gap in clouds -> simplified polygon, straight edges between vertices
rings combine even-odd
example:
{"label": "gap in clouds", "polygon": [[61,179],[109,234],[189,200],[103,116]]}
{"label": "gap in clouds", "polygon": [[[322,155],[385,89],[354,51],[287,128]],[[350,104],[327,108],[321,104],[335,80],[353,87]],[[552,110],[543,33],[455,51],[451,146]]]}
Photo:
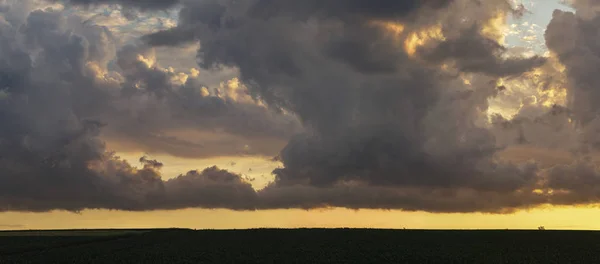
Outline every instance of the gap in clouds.
{"label": "gap in clouds", "polygon": [[165,165],[161,168],[163,179],[168,180],[176,177],[192,168],[204,168],[214,166],[221,168],[240,175],[250,182],[250,183],[255,190],[260,190],[264,188],[274,180],[272,171],[280,167],[282,163],[275,161],[270,157],[258,157],[254,156],[246,157],[242,156],[220,157],[205,158],[201,159],[189,158],[182,158],[161,154],[150,154],[142,152],[119,152],[116,154],[133,165],[144,166],[139,161],[140,157],[145,156],[151,159],[159,160]]}

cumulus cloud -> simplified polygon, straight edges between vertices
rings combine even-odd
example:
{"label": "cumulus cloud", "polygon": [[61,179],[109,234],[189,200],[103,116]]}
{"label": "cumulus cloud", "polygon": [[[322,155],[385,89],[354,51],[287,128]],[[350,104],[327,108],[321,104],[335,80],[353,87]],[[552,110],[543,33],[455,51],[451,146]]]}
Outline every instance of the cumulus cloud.
{"label": "cumulus cloud", "polygon": [[[39,10],[24,14],[22,20],[5,18],[0,25],[0,79],[3,89],[0,98],[0,137],[0,166],[7,172],[0,177],[0,210],[44,211],[53,209],[80,210],[91,207],[130,210],[174,209],[196,207],[241,210],[335,207],[419,210],[434,212],[482,212],[505,213],[546,204],[571,205],[596,203],[598,170],[591,160],[598,140],[592,69],[595,69],[594,19],[557,11],[545,34],[551,56],[518,56],[505,46],[503,28],[508,16],[524,16],[523,7],[504,0],[484,1],[459,0],[369,1],[294,1],[248,0],[128,1],[124,0],[84,1],[58,1],[70,5],[116,4],[142,12],[160,10],[181,4],[176,26],[149,34],[137,41],[121,47],[110,28],[83,22],[79,16],[51,10]],[[238,155],[277,155],[283,166],[274,171],[275,181],[262,190],[255,190],[242,176],[213,167],[199,171],[193,170],[169,180],[161,179],[162,162],[142,157],[140,169],[122,160],[105,148],[104,138],[146,151],[159,151],[178,156],[195,157]],[[160,64],[155,47],[179,46],[198,43],[198,68],[183,72]],[[505,87],[514,80],[530,80],[538,92],[535,96],[509,95],[521,105],[514,116],[490,116],[490,100],[514,90]],[[554,151],[568,157],[566,163],[548,165],[534,157],[522,160],[512,159],[507,153],[534,153],[533,149]],[[237,70],[239,76],[216,87],[205,84],[199,71],[206,73],[224,68]],[[569,101],[564,106],[548,104],[565,84]],[[563,65],[567,80],[555,80],[561,76]],[[573,36],[564,38],[564,29]]]}
{"label": "cumulus cloud", "polygon": [[[363,1],[342,2],[244,1],[233,4],[226,1],[199,1],[183,5],[177,27],[146,36],[146,41],[152,45],[174,45],[196,41],[202,43],[197,55],[203,68],[238,67],[243,81],[271,105],[295,112],[310,132],[293,138],[282,151],[280,157],[285,167],[275,170],[276,183],[259,193],[265,197],[278,197],[280,206],[318,207],[324,205],[379,208],[377,202],[361,204],[360,199],[370,200],[369,195],[382,192],[384,187],[391,188],[389,197],[380,201],[382,206],[404,209],[417,208],[435,211],[471,210],[496,211],[512,208],[531,206],[549,202],[548,196],[534,193],[538,188],[546,188],[542,182],[543,174],[535,164],[503,163],[496,158],[504,146],[497,141],[495,129],[485,127],[489,100],[499,94],[497,83],[501,77],[518,77],[546,64],[546,59],[538,56],[528,58],[510,56],[502,43],[502,35],[497,23],[510,14],[521,13],[518,6],[513,6],[505,1],[488,1],[477,4],[470,1],[421,1],[374,3]],[[458,195],[471,192],[473,196],[504,196],[506,200],[479,206],[468,206]],[[439,200],[417,192],[421,190],[458,194],[446,196],[450,201],[444,209],[426,205],[425,199]],[[347,197],[339,192],[339,184],[353,183],[359,187],[349,188]],[[458,76],[468,73],[477,75],[466,84]]]}
{"label": "cumulus cloud", "polygon": [[[174,155],[190,157],[199,157],[243,154],[274,155],[277,153],[269,145],[280,146],[277,142],[285,140],[301,130],[295,117],[272,111],[257,102],[248,92],[245,86],[234,79],[216,88],[211,88],[204,85],[193,72],[189,74],[179,74],[157,65],[154,50],[143,46],[126,46],[119,52],[117,62],[124,80],[120,97],[114,100],[114,108],[103,116],[102,120],[112,124],[106,131],[108,136],[117,139],[137,143],[142,149],[151,151],[162,150]],[[204,131],[210,137],[203,141],[192,140],[193,135],[182,138],[170,135],[179,131]],[[243,149],[247,144],[256,147],[242,154]],[[161,145],[174,145],[174,148],[162,148]],[[224,139],[210,139],[211,132],[214,138],[221,137]]]}
{"label": "cumulus cloud", "polygon": [[584,124],[596,118],[599,109],[598,105],[594,102],[598,95],[596,88],[597,82],[593,75],[593,69],[597,66],[600,59],[596,53],[599,48],[595,42],[596,27],[599,21],[597,17],[591,20],[584,19],[578,16],[574,13],[556,10],[553,14],[553,18],[545,32],[546,44],[550,51],[554,52],[558,57],[560,61],[566,68],[569,84],[568,91],[571,98],[569,106],[575,113],[578,120]]}
{"label": "cumulus cloud", "polygon": [[[153,145],[166,129],[186,129],[196,131],[217,131],[237,136],[240,145],[259,137],[268,145],[275,138],[294,133],[298,122],[292,117],[271,111],[250,96],[245,94],[241,84],[231,83],[222,87],[223,95],[207,91],[194,74],[184,76],[159,66],[154,59],[152,49],[141,46],[118,47],[115,37],[107,27],[86,23],[76,14],[68,14],[59,10],[31,8],[22,22],[0,20],[2,56],[0,54],[2,98],[0,102],[0,118],[3,125],[0,129],[0,163],[2,168],[0,210],[44,211],[53,209],[80,210],[87,208],[107,208],[129,210],[144,210],[162,208],[180,208],[190,205],[206,207],[226,204],[217,202],[211,194],[188,201],[191,190],[181,187],[189,182],[199,191],[206,185],[207,193],[219,194],[244,188],[254,191],[239,176],[213,168],[198,172],[190,172],[180,178],[185,184],[177,180],[163,181],[160,171],[162,162],[141,158],[142,168],[135,168],[107,150],[101,134],[106,133],[119,138],[139,136],[138,143],[148,145],[154,150],[161,151],[161,145]],[[238,154],[236,149],[219,146],[218,142],[212,142],[214,152],[192,153],[187,155],[228,155]],[[229,204],[232,209],[239,207]]]}
{"label": "cumulus cloud", "polygon": [[459,70],[463,72],[478,72],[500,77],[523,74],[533,69],[541,66],[546,62],[545,58],[536,55],[529,58],[512,56],[507,59],[502,57],[508,49],[493,39],[480,34],[482,28],[474,27],[454,38],[441,41],[436,45],[428,49],[424,47],[421,51],[426,59],[430,60],[437,63],[454,62]]}

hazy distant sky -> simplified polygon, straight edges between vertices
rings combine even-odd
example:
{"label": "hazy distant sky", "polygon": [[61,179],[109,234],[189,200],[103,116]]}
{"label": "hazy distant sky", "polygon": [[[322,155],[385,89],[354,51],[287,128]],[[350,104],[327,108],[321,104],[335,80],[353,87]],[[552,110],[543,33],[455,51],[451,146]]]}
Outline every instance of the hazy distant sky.
{"label": "hazy distant sky", "polygon": [[0,228],[174,227],[217,228],[325,226],[437,228],[555,228],[600,228],[589,219],[599,216],[600,170],[597,164],[600,145],[600,80],[595,72],[600,65],[598,40],[600,5],[590,0],[555,1],[527,0],[418,0],[404,1],[330,0],[0,0],[0,210]]}

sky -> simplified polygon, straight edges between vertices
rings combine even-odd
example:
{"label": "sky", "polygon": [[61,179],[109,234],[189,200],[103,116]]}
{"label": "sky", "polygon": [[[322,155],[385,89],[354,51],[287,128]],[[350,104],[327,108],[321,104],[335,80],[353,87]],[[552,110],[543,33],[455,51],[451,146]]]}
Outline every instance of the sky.
{"label": "sky", "polygon": [[553,1],[527,0],[296,1],[291,0],[0,0],[0,199],[0,229],[131,228],[172,227],[196,228],[315,227],[423,228],[444,229],[533,229],[543,224],[547,229],[599,229],[600,179],[600,103],[599,80],[594,71],[600,64],[600,47],[596,39],[600,28],[600,4],[590,0]]}

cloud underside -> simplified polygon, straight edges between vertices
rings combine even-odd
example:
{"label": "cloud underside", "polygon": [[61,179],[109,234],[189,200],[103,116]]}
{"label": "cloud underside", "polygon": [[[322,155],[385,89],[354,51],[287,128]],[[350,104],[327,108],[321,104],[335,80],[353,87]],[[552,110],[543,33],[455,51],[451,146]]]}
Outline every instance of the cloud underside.
{"label": "cloud underside", "polygon": [[[507,1],[433,0],[390,1],[193,0],[179,1],[74,0],[57,1],[67,6],[65,10],[34,10],[30,1],[16,1],[3,5],[0,31],[0,211],[84,210],[90,207],[133,211],[200,207],[242,210],[336,207],[441,212],[481,212],[504,213],[545,205],[582,205],[599,203],[600,169],[596,165],[599,121],[595,74],[600,59],[595,37],[600,19],[594,15],[556,11],[544,35],[552,57],[514,55],[503,43],[502,27],[509,16],[520,17],[525,11]],[[255,190],[245,177],[215,167],[190,171],[167,181],[161,175],[162,162],[142,157],[138,169],[108,150],[105,142],[123,142],[131,149],[197,158],[240,155],[276,156],[283,166],[273,171],[276,179],[264,189]],[[109,27],[94,24],[68,9],[74,6],[100,6],[113,3],[138,12],[155,12],[169,8],[180,8],[177,26],[140,37],[137,41],[124,45]],[[538,98],[515,98],[522,104],[514,117],[489,115],[489,101],[507,92],[504,82],[535,81],[537,96],[566,92],[568,100],[562,106],[538,102]],[[198,69],[180,73],[157,60],[156,47],[179,46],[200,43],[197,53]],[[224,69],[237,69],[239,76],[215,87],[205,84],[203,76]],[[579,1],[575,8],[594,10],[596,3]],[[530,153],[546,153],[543,159]]]}

